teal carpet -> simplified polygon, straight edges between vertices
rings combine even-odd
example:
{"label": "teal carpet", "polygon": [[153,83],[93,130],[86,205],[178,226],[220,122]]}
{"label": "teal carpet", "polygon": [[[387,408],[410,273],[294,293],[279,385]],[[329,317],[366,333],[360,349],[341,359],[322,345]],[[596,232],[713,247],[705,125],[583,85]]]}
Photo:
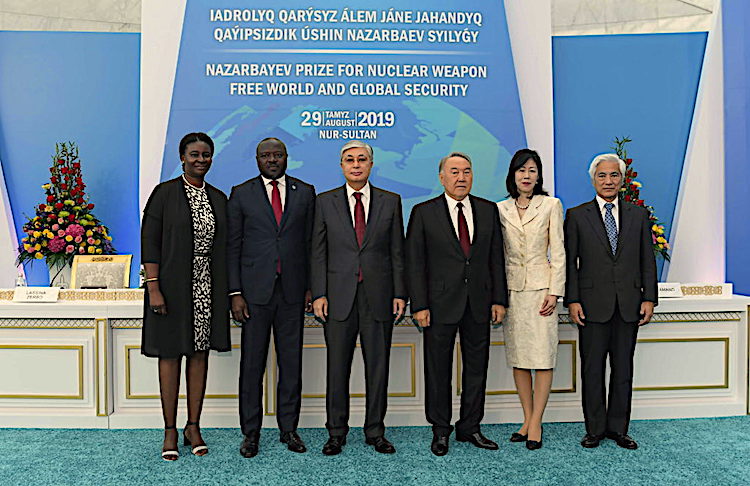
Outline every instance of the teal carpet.
{"label": "teal carpet", "polygon": [[194,457],[182,446],[180,459],[172,464],[159,458],[162,431],[153,430],[0,429],[0,485],[186,485],[395,485],[572,484],[745,485],[750,484],[750,416],[730,418],[636,421],[631,424],[630,434],[639,442],[639,450],[627,452],[606,439],[598,449],[583,449],[578,443],[584,432],[582,423],[551,423],[544,426],[544,447],[537,451],[527,451],[523,444],[513,444],[507,440],[516,425],[484,425],[483,433],[500,443],[500,451],[485,451],[452,440],[450,454],[439,459],[429,452],[431,433],[427,427],[390,427],[387,435],[397,448],[396,455],[380,455],[364,443],[361,429],[352,429],[342,455],[325,457],[319,452],[328,434],[322,429],[301,429],[300,434],[310,450],[304,454],[294,454],[278,441],[278,431],[264,428],[259,456],[245,460],[238,453],[241,437],[238,429],[204,429],[203,435],[211,450],[206,457]]}

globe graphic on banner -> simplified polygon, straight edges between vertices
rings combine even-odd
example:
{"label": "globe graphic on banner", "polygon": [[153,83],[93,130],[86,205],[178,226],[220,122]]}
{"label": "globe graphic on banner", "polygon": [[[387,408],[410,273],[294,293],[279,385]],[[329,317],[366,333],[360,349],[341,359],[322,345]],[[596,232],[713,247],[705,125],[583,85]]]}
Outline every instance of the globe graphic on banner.
{"label": "globe graphic on banner", "polygon": [[[383,101],[379,110],[391,110],[399,114],[398,129],[378,129],[378,139],[366,140],[374,149],[374,164],[371,180],[374,185],[402,195],[405,217],[414,205],[442,192],[438,177],[438,163],[442,157],[454,151],[466,153],[472,158],[474,174],[473,194],[493,200],[505,198],[504,180],[511,154],[493,135],[471,116],[439,98],[413,98]],[[269,102],[262,110],[245,104],[222,118],[206,131],[215,141],[214,161],[208,180],[229,195],[231,187],[257,175],[255,152],[258,141],[269,136],[279,138],[288,146],[288,174],[314,185],[319,193],[344,183],[339,164],[339,150],[347,140],[323,140],[318,135],[319,127],[301,127],[299,120],[303,111],[320,111],[322,107],[310,104],[293,104]],[[181,173],[181,165],[171,164],[163,169],[163,179],[175,177]]]}

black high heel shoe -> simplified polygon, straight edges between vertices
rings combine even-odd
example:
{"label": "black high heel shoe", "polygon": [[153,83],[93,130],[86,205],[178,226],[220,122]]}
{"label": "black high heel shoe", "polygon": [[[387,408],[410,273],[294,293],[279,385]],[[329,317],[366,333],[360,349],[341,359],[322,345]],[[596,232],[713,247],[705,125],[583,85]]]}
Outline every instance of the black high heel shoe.
{"label": "black high heel shoe", "polygon": [[192,443],[188,437],[186,432],[189,426],[194,425],[198,430],[199,426],[199,422],[187,422],[183,433],[184,440],[183,441],[183,445],[191,447],[191,451],[193,455],[199,456],[203,456],[208,453],[208,449],[207,445],[203,442],[199,443]]}
{"label": "black high heel shoe", "polygon": [[511,435],[510,440],[510,442],[514,442],[514,443],[527,441],[528,437],[528,435],[523,435],[517,432],[515,432]]}
{"label": "black high heel shoe", "polygon": [[536,450],[542,448],[543,442],[543,427],[542,427],[539,441],[530,440],[526,440],[526,448],[530,450]]}
{"label": "black high heel shoe", "polygon": [[[179,450],[170,450],[163,448],[161,454],[162,459],[166,461],[171,461],[169,462],[176,461],[179,457]],[[172,425],[173,426],[165,426],[165,430],[176,430],[176,426]]]}

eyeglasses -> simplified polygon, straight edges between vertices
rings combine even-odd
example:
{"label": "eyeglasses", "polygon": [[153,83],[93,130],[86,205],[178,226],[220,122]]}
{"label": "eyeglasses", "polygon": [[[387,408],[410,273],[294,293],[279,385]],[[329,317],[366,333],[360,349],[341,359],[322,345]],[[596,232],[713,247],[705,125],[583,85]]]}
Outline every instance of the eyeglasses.
{"label": "eyeglasses", "polygon": [[283,158],[286,154],[283,152],[265,152],[257,154],[259,155],[257,156],[262,159],[276,158],[278,159]]}

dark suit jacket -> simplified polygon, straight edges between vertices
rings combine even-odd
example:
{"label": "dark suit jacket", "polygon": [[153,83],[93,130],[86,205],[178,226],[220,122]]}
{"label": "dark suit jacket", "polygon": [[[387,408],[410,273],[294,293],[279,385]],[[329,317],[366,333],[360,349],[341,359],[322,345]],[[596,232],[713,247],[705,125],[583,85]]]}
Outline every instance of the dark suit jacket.
{"label": "dark suit jacket", "polygon": [[313,186],[287,175],[285,204],[280,225],[278,226],[262,178],[258,176],[232,188],[228,204],[228,218],[229,228],[227,245],[229,288],[230,292],[242,291],[244,297],[248,303],[258,305],[267,304],[272,296],[277,263],[280,256],[282,276],[281,280],[284,298],[289,303],[303,302],[305,293],[309,288],[309,254],[315,202],[315,190]]}
{"label": "dark suit jacket", "polygon": [[567,271],[566,289],[564,301],[566,306],[572,303],[581,303],[586,320],[594,322],[608,322],[614,313],[617,302],[621,317],[627,322],[636,322],[640,320],[640,304],[644,301],[658,302],[656,266],[652,245],[651,223],[646,209],[621,200],[619,204],[619,229],[616,255],[612,255],[603,220],[597,203],[595,199],[567,211],[564,227]]}
{"label": "dark suit jacket", "polygon": [[[193,323],[194,319],[193,292],[192,283],[193,275],[194,231],[190,207],[182,176],[156,185],[145,207],[141,231],[141,263],[159,263],[159,288],[165,299],[168,313],[164,316],[151,311],[148,291],[144,296],[144,317],[141,348],[142,354],[153,357],[176,358],[184,355],[191,356],[195,351]],[[229,318],[229,300],[227,296],[227,271],[226,252],[227,224],[226,213],[227,203],[225,194],[206,182],[206,191],[215,220],[215,231],[211,255],[211,314],[210,349],[222,351],[230,351]]]}
{"label": "dark suit jacket", "polygon": [[371,186],[371,198],[362,248],[358,246],[345,186],[340,187],[318,195],[316,203],[312,247],[311,266],[313,299],[326,296],[329,302],[329,316],[335,320],[345,320],[351,311],[356,292],[360,266],[362,271],[364,290],[375,320],[386,321],[393,319],[392,302],[394,298],[407,298],[404,276],[404,241],[401,199],[399,195]]}
{"label": "dark suit jacket", "polygon": [[470,195],[469,199],[473,215],[474,233],[469,258],[465,258],[451,220],[445,196],[441,195],[415,206],[411,213],[407,233],[407,267],[412,314],[420,310],[430,309],[432,323],[457,323],[463,315],[468,298],[475,321],[489,323],[491,305],[496,304],[508,306],[508,296],[505,270],[503,241],[497,205],[487,200]]}

